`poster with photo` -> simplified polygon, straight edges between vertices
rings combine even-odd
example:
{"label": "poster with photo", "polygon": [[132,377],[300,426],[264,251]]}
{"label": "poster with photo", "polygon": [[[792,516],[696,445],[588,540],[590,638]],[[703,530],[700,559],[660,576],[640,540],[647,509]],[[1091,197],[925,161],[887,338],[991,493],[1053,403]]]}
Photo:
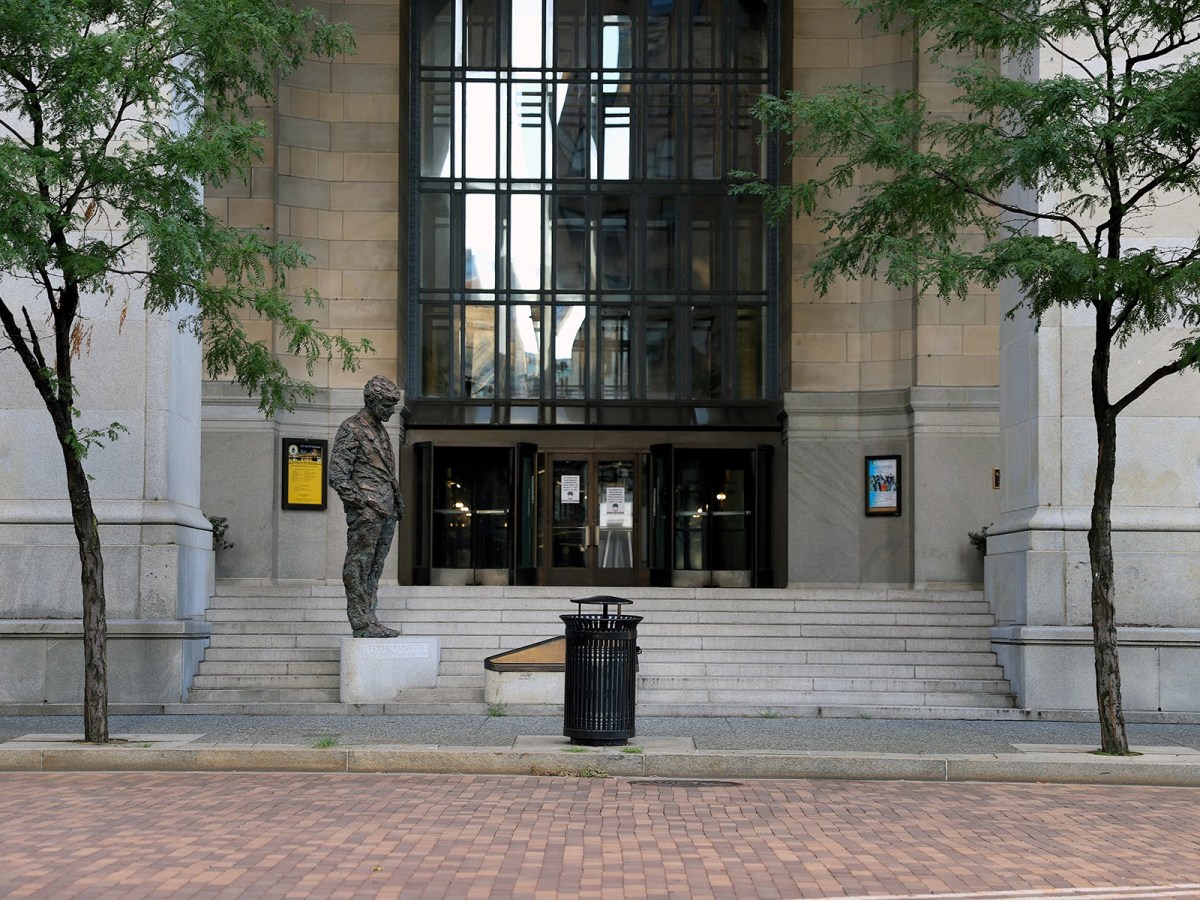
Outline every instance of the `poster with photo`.
{"label": "poster with photo", "polygon": [[892,456],[866,456],[866,514],[897,516],[901,514],[901,458],[897,455]]}

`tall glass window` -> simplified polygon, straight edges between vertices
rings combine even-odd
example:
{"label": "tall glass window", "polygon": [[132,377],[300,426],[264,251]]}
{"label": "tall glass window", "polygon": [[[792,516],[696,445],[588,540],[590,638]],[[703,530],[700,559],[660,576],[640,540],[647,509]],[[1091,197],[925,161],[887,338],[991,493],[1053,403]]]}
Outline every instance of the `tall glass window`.
{"label": "tall glass window", "polygon": [[412,293],[413,376],[421,397],[500,401],[722,401],[763,398],[774,389],[765,362],[774,314],[767,268],[769,232],[757,201],[729,196],[728,172],[738,169],[767,174],[767,157],[748,107],[773,84],[772,0],[417,0],[415,6],[413,112],[419,127],[412,169],[415,187]]}

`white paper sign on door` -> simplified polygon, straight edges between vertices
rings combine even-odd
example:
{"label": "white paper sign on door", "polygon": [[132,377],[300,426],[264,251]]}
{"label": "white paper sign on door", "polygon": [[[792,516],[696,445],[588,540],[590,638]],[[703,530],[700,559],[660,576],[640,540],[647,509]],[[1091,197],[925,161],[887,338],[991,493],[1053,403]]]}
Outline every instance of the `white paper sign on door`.
{"label": "white paper sign on door", "polygon": [[563,475],[561,478],[561,504],[576,504],[580,503],[580,476],[576,475]]}
{"label": "white paper sign on door", "polygon": [[622,486],[605,488],[605,506],[608,513],[620,515],[625,512],[626,495],[625,488]]}

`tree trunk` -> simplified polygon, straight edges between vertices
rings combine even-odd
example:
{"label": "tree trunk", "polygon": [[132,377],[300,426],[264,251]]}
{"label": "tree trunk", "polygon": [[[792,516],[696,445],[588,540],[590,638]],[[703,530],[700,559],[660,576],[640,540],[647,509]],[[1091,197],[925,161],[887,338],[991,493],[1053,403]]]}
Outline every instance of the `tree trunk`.
{"label": "tree trunk", "polygon": [[86,742],[108,743],[107,632],[103,564],[98,524],[93,508],[89,485],[82,464],[72,447],[60,437],[67,475],[68,491],[81,562],[84,668],[84,734]]}
{"label": "tree trunk", "polygon": [[1092,511],[1088,539],[1091,576],[1091,606],[1098,708],[1101,733],[1101,752],[1127,756],[1129,749],[1123,713],[1113,590],[1114,574],[1111,527],[1111,504],[1116,462],[1116,416],[1108,408],[1102,412],[1097,408],[1096,417],[1098,454]]}

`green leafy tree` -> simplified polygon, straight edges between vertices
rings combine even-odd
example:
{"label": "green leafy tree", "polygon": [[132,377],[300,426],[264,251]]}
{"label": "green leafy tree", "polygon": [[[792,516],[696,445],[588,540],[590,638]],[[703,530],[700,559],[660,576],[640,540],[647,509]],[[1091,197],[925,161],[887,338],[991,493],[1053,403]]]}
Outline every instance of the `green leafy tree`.
{"label": "green leafy tree", "polygon": [[[957,93],[948,111],[935,110],[919,90],[890,91],[859,83],[812,95],[764,96],[755,109],[769,131],[783,136],[792,157],[814,156],[816,175],[779,187],[753,182],[740,189],[763,197],[773,216],[815,216],[827,235],[811,275],[822,293],[839,277],[867,276],[946,301],[964,297],[971,283],[994,288],[1005,278],[1020,283],[1024,306],[1036,320],[1055,307],[1085,307],[1095,319],[1090,387],[1097,440],[1096,477],[1088,537],[1098,705],[1103,753],[1127,754],[1116,637],[1110,508],[1115,473],[1117,417],[1156,383],[1199,364],[1200,245],[1148,248],[1136,239],[1157,207],[1184,198],[1192,202],[1200,180],[1200,61],[1190,51],[1200,43],[1200,3],[1195,0],[935,0],[862,0],[854,5],[886,31],[906,31],[931,64],[940,66]],[[1115,395],[1109,382],[1114,350],[1136,335],[1171,325],[1184,334],[1160,366],[1146,369],[1131,390]],[[1036,78],[1032,62],[1041,56],[1063,60],[1061,73]]]}
{"label": "green leafy tree", "polygon": [[265,415],[313,391],[308,382],[292,378],[267,346],[248,337],[241,320],[257,315],[273,321],[288,352],[306,359],[310,375],[317,360],[338,355],[349,367],[368,346],[323,333],[295,307],[285,284],[288,270],[307,262],[298,245],[273,241],[261,230],[228,228],[207,212],[198,186],[245,177],[267,131],[251,114],[250,102],[274,97],[276,75],[292,71],[311,55],[326,57],[353,49],[350,30],[276,0],[25,0],[0,3],[0,318],[9,349],[15,351],[51,417],[64,461],[72,516],[80,551],[85,659],[84,722],[87,741],[108,740],[104,570],[99,533],[84,463],[90,445],[119,436],[120,423],[98,430],[80,429],[74,365],[89,343],[88,305],[116,295],[139,296],[152,314],[180,310],[182,326],[200,339],[208,374],[232,379],[258,396]]}

